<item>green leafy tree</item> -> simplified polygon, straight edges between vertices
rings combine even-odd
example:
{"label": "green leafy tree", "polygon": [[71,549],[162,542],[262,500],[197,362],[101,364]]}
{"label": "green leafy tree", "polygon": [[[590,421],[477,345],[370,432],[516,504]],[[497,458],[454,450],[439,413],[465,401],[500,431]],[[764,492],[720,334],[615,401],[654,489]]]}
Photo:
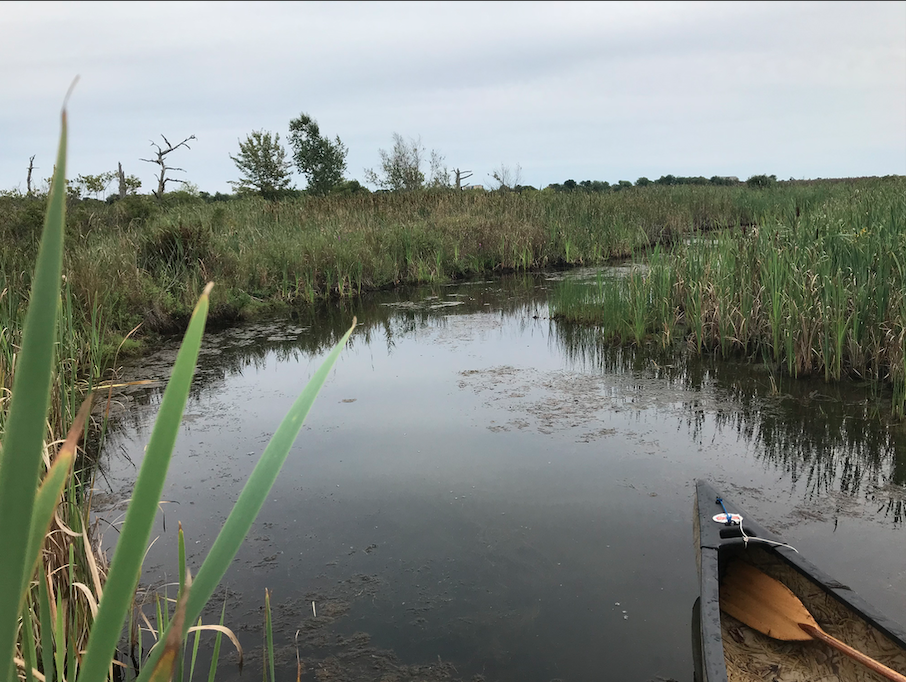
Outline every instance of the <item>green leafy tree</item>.
{"label": "green leafy tree", "polygon": [[138,190],[141,188],[142,182],[137,176],[133,175],[129,175],[124,177],[123,182],[127,195],[137,194]]}
{"label": "green leafy tree", "polygon": [[345,180],[334,187],[331,192],[331,195],[346,196],[366,194],[370,194],[370,191],[355,179]]}
{"label": "green leafy tree", "polygon": [[101,194],[105,192],[107,188],[115,177],[115,173],[110,172],[94,175],[81,175],[77,176],[75,183],[83,191],[94,195],[96,199],[99,199]]}
{"label": "green leafy tree", "polygon": [[610,186],[609,182],[596,180],[595,181],[585,180],[578,184],[587,192],[602,193],[610,190]]}
{"label": "green leafy tree", "polygon": [[430,178],[428,182],[429,187],[437,189],[451,189],[450,172],[445,163],[445,158],[435,150],[432,150],[430,156]]}
{"label": "green leafy tree", "polygon": [[378,150],[381,160],[380,173],[370,169],[365,169],[365,178],[366,182],[384,190],[395,191],[411,191],[421,189],[425,182],[425,175],[421,168],[425,155],[425,150],[421,143],[420,139],[407,141],[397,133],[393,134],[394,145],[390,153],[383,149]]}
{"label": "green leafy tree", "polygon": [[754,175],[745,180],[748,187],[756,189],[765,189],[773,187],[777,185],[777,179],[776,175],[768,175],[763,174],[759,175]]}
{"label": "green leafy tree", "polygon": [[229,155],[241,173],[240,180],[228,183],[240,194],[258,194],[266,199],[273,200],[278,198],[290,188],[290,170],[292,165],[286,158],[286,151],[280,143],[279,133],[272,136],[270,132],[260,131],[253,131],[244,142],[239,142],[240,151],[238,156]]}
{"label": "green leafy tree", "polygon": [[308,190],[312,195],[325,196],[336,186],[343,181],[343,176],[346,170],[346,158],[348,151],[338,136],[333,140],[322,136],[316,121],[303,112],[299,117],[290,121],[289,143],[293,150],[293,157],[296,167],[307,178]]}
{"label": "green leafy tree", "polygon": [[[83,197],[81,196],[82,186],[76,181],[63,178],[61,180],[66,191],[66,196],[70,201],[79,200]],[[51,190],[54,177],[44,179],[44,189],[40,194],[44,196],[48,196]]]}

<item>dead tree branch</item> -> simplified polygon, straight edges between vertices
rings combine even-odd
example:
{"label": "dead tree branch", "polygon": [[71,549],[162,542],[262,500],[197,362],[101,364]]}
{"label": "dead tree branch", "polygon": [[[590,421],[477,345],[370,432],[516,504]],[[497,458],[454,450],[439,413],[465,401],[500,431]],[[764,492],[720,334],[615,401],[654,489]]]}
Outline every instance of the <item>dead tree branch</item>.
{"label": "dead tree branch", "polygon": [[121,162],[118,162],[118,169],[117,173],[118,181],[118,195],[121,200],[126,198],[127,193],[127,188],[125,179],[125,175],[123,170]]}
{"label": "dead tree branch", "polygon": [[166,149],[151,140],[151,145],[156,148],[156,159],[139,159],[142,161],[156,164],[160,166],[157,191],[153,193],[155,197],[159,199],[163,196],[167,182],[174,182],[185,183],[185,180],[166,177],[167,171],[175,171],[186,172],[183,168],[167,166],[165,159],[166,155],[184,146],[188,149],[192,149],[187,143],[191,140],[197,139],[194,134],[185,139],[176,145],[172,145],[162,133],[161,136],[166,144]]}
{"label": "dead tree branch", "polygon": [[27,175],[27,196],[32,196],[33,192],[32,183],[32,174],[35,169],[33,163],[36,155],[32,155],[29,160]]}
{"label": "dead tree branch", "polygon": [[458,168],[454,169],[455,177],[455,189],[459,190],[463,189],[462,181],[472,176],[472,171],[462,171]]}

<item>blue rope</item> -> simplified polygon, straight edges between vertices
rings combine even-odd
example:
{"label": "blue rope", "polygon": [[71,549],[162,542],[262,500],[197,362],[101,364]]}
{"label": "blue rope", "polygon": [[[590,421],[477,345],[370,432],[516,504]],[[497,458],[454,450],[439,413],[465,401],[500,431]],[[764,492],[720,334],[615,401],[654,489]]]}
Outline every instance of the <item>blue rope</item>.
{"label": "blue rope", "polygon": [[731,516],[724,505],[721,497],[716,497],[716,503],[720,504],[726,517],[727,517],[726,524],[728,526],[732,525],[733,523]]}

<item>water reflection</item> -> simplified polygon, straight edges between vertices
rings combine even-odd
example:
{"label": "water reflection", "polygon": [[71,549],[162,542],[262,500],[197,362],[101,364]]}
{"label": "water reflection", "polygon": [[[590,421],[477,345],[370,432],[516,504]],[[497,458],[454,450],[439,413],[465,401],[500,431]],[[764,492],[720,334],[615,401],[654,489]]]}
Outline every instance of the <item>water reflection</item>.
{"label": "water reflection", "polygon": [[[209,328],[203,340],[198,370],[192,388],[192,397],[197,398],[221,385],[228,376],[241,374],[249,367],[259,370],[271,357],[280,362],[302,361],[325,355],[348,330],[353,318],[357,319],[356,331],[348,343],[349,348],[382,344],[391,353],[398,339],[416,337],[425,329],[444,327],[449,316],[466,316],[478,313],[496,315],[524,330],[528,320],[547,316],[547,296],[549,285],[546,279],[527,275],[515,275],[496,280],[405,288],[373,294],[367,297],[319,303],[293,312],[287,319],[223,329]],[[175,338],[164,348],[124,367],[127,376],[165,381],[169,375],[178,342]],[[148,389],[138,387],[127,392],[141,402],[163,391],[162,384]]]}
{"label": "water reflection", "polygon": [[[754,454],[788,476],[793,486],[801,486],[806,500],[830,493],[863,497],[876,505],[879,513],[902,525],[906,511],[906,428],[886,421],[886,398],[857,385],[831,385],[817,380],[784,380],[766,366],[667,353],[658,347],[619,347],[604,341],[594,328],[549,321],[551,351],[563,356],[575,371],[625,378],[623,390],[638,379],[637,397],[631,400],[639,411],[648,407],[681,409],[691,438],[700,443],[706,419],[713,418],[717,429],[734,431],[741,440],[754,445]],[[493,280],[400,289],[363,298],[324,303],[296,311],[289,319],[207,332],[191,397],[195,400],[222,387],[228,377],[262,367],[272,358],[279,363],[308,361],[323,355],[341,339],[354,316],[359,322],[348,347],[382,345],[392,355],[398,339],[417,338],[423,330],[444,328],[452,317],[482,314],[495,316],[521,332],[539,320],[548,321],[547,297],[551,288],[564,276],[593,279],[596,271],[588,270],[543,276],[516,275]],[[130,377],[166,380],[176,351],[171,347],[144,359]],[[131,389],[136,404],[146,404],[162,390],[163,382],[155,389]],[[135,412],[126,414],[123,421],[133,428],[140,426]],[[612,268],[608,276],[620,276],[624,268]]]}
{"label": "water reflection", "polygon": [[[660,382],[665,387],[681,388],[690,395],[680,403],[692,438],[700,442],[707,416],[712,417],[718,429],[735,431],[740,439],[755,445],[755,455],[787,475],[793,486],[802,486],[806,501],[831,493],[863,497],[877,504],[878,512],[900,525],[904,519],[906,472],[906,429],[887,420],[889,399],[871,394],[867,388],[856,385],[833,385],[814,380],[785,380],[767,366],[688,355],[666,355],[659,347],[617,347],[603,340],[595,329],[573,325],[554,324],[552,337],[575,368],[615,375],[631,374]],[[732,409],[720,408],[710,396],[731,405]],[[670,399],[662,392],[664,403]]]}

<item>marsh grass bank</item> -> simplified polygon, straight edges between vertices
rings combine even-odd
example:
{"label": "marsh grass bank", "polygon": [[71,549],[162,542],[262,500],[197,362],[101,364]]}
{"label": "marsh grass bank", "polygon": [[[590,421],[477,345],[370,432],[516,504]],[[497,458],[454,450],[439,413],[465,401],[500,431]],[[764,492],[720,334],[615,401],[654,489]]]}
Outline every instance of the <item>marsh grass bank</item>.
{"label": "marsh grass bank", "polygon": [[667,348],[678,342],[696,353],[714,352],[723,357],[742,355],[769,364],[788,377],[816,375],[832,382],[846,377],[868,382],[873,388],[889,390],[895,416],[906,415],[906,215],[906,180],[850,185],[785,214],[781,211],[756,216],[755,225],[746,229],[728,229],[682,241],[669,250],[655,249],[623,280],[598,282],[594,287],[566,281],[551,306],[557,318],[596,325],[612,342],[638,344],[653,342]]}
{"label": "marsh grass bank", "polygon": [[[380,194],[320,198],[306,197],[273,203],[249,198],[209,203],[197,198],[173,196],[161,204],[146,196],[134,196],[112,204],[85,199],[70,204],[64,270],[82,317],[97,307],[111,328],[126,332],[141,321],[151,328],[184,321],[206,280],[218,282],[212,315],[228,317],[270,302],[296,304],[334,296],[346,296],[402,283],[433,282],[503,271],[597,264],[663,241],[674,241],[697,229],[750,224],[760,216],[777,216],[850,190],[848,184],[784,185],[768,191],[741,187],[649,187],[605,194],[531,192],[503,194],[484,192]],[[43,215],[40,199],[0,196],[0,265],[3,277],[18,294],[28,285],[27,277]]]}
{"label": "marsh grass bank", "polygon": [[[883,242],[873,226],[882,220],[889,242],[903,225],[903,178],[780,183],[764,190],[745,186],[647,186],[606,193],[566,192],[421,192],[297,198],[274,202],[248,198],[214,201],[174,192],[159,202],[148,196],[131,196],[111,204],[89,199],[68,201],[55,400],[55,433],[63,433],[88,385],[96,385],[118,350],[126,353],[143,334],[183,329],[206,281],[218,282],[211,304],[211,321],[224,323],[403,284],[441,282],[495,273],[600,264],[662,245],[683,244],[691,235],[726,227],[741,240],[734,248],[730,236],[722,236],[719,279],[709,252],[684,247],[672,268],[644,285],[651,302],[633,308],[632,323],[615,334],[636,340],[655,331],[669,341],[682,323],[697,334],[696,347],[710,346],[719,337],[721,349],[758,350],[764,323],[749,314],[770,312],[771,353],[778,359],[782,343],[796,345],[782,300],[800,309],[817,301],[808,291],[787,289],[787,279],[799,277],[804,263],[824,259],[822,274],[828,282],[849,266],[839,258],[862,258],[859,301],[846,303],[856,314],[851,317],[841,309],[832,314],[839,328],[846,319],[856,345],[872,344],[866,354],[877,355],[877,335],[863,341],[865,329],[886,316],[877,309],[898,302],[897,283],[875,267],[862,242],[881,250],[899,244]],[[44,197],[0,195],[0,384],[9,388],[45,207]],[[866,365],[857,351],[852,361],[844,358],[847,348],[829,337],[820,341],[827,347],[829,372],[835,376]],[[777,253],[775,281],[762,293],[744,262]],[[848,295],[848,281],[840,280],[836,288],[821,287],[819,300]],[[800,351],[793,372],[815,371],[815,358]],[[874,301],[869,276],[889,290],[882,302]],[[897,257],[879,254],[883,268],[898,267]],[[863,368],[877,375],[887,370],[883,361]],[[773,238],[774,226],[802,227]],[[560,315],[583,317],[574,307],[557,309]],[[718,312],[705,309],[722,296]],[[641,279],[627,283],[638,290]]]}

